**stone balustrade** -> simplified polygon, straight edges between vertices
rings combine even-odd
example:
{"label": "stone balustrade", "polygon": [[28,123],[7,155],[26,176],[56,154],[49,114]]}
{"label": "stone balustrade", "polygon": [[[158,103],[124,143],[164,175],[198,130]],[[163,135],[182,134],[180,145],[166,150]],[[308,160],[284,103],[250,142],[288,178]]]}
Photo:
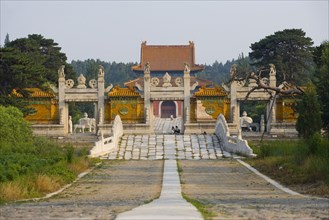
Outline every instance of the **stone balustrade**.
{"label": "stone balustrade", "polygon": [[230,137],[230,133],[229,128],[224,116],[220,114],[217,119],[217,121],[215,127],[215,132],[216,136],[220,139],[220,142],[224,151],[227,151],[231,153],[239,154],[250,157],[254,157],[256,156],[253,152],[251,148],[249,146],[247,141],[239,137],[231,136]]}
{"label": "stone balustrade", "polygon": [[119,115],[116,115],[116,116],[113,123],[112,130],[112,136],[108,137],[109,138],[104,138],[102,133],[101,132],[100,139],[100,140],[96,142],[94,146],[90,151],[89,157],[97,157],[102,156],[111,152],[117,150],[120,138],[122,137],[123,133],[123,125],[121,119]]}

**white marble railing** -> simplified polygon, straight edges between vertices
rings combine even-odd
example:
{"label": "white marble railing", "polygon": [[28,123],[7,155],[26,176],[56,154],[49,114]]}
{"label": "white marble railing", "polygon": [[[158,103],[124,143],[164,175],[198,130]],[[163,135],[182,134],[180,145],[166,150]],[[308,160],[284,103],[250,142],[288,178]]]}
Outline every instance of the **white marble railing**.
{"label": "white marble railing", "polygon": [[241,138],[237,137],[230,136],[228,125],[223,115],[221,114],[217,117],[217,121],[215,127],[215,132],[216,136],[220,139],[223,150],[228,152],[235,153],[247,156],[252,157],[256,156],[253,152],[251,148],[249,146],[247,141]]}
{"label": "white marble railing", "polygon": [[101,135],[100,140],[96,142],[94,146],[90,151],[89,157],[97,157],[105,155],[113,151],[117,150],[119,141],[123,134],[123,125],[121,119],[119,115],[116,115],[116,116],[113,123],[112,130],[112,136],[108,137],[109,138],[104,138],[102,134]]}

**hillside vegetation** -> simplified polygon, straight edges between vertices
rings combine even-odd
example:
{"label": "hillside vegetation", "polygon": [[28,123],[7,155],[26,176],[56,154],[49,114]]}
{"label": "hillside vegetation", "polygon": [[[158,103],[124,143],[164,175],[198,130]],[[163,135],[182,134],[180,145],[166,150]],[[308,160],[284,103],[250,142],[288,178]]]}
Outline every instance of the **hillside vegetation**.
{"label": "hillside vegetation", "polygon": [[324,138],[316,137],[316,136],[306,141],[304,139],[296,140],[285,140],[267,141],[260,144],[255,142],[251,144],[254,151],[259,157],[255,159],[249,159],[248,162],[258,170],[283,184],[303,193],[327,197],[329,197],[329,140]]}
{"label": "hillside vegetation", "polygon": [[75,180],[78,174],[86,170],[91,164],[87,157],[87,151],[84,149],[76,152],[72,145],[68,144],[61,146],[54,142],[42,137],[33,137],[29,124],[23,119],[23,115],[16,107],[6,107],[0,106],[0,198],[0,203],[30,198],[39,197],[51,192],[58,190],[62,186]]}

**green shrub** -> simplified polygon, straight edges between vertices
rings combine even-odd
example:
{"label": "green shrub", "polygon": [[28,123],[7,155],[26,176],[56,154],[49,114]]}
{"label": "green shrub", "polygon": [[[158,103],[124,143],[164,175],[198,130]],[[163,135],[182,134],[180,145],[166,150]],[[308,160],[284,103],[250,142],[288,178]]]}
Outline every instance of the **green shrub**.
{"label": "green shrub", "polygon": [[307,139],[311,138],[313,136],[318,133],[319,135],[321,128],[322,124],[320,110],[320,105],[317,98],[317,95],[315,87],[313,84],[309,84],[305,90],[305,92],[300,101],[297,102],[297,111],[299,114],[296,124],[296,129],[298,132],[300,137]]}
{"label": "green shrub", "polygon": [[23,113],[18,110],[17,108],[13,107],[5,107],[0,105],[0,137],[1,143],[0,148],[3,143],[10,143],[14,145],[16,145],[19,143],[27,143],[31,142],[32,138],[32,130],[31,130],[29,125],[23,118]]}
{"label": "green shrub", "polygon": [[73,145],[72,147],[72,144],[66,144],[64,148],[65,149],[66,159],[68,163],[72,163],[74,155],[74,151],[75,152]]}

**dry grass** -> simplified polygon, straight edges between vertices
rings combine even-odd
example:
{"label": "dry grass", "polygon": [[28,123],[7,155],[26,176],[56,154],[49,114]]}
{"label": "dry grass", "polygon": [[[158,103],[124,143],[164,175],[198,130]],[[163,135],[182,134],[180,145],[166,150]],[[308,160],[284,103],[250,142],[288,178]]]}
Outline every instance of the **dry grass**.
{"label": "dry grass", "polygon": [[90,162],[88,160],[84,159],[79,159],[73,163],[69,165],[69,169],[77,175],[87,170],[90,165]]}
{"label": "dry grass", "polygon": [[60,181],[57,179],[55,179],[46,175],[38,175],[36,178],[34,185],[35,185],[36,190],[43,193],[47,193],[52,192],[58,190],[61,186]]}
{"label": "dry grass", "polygon": [[13,182],[10,182],[1,184],[0,187],[0,202],[3,201],[10,201],[22,199],[27,197],[27,191],[26,187],[23,187],[21,183],[17,181]]}
{"label": "dry grass", "polygon": [[3,202],[13,201],[31,198],[39,197],[48,193],[53,192],[59,189],[59,188],[65,183],[58,178],[60,177],[53,177],[45,175],[39,174],[40,175],[22,178],[11,182],[1,183],[0,188],[0,203]]}

